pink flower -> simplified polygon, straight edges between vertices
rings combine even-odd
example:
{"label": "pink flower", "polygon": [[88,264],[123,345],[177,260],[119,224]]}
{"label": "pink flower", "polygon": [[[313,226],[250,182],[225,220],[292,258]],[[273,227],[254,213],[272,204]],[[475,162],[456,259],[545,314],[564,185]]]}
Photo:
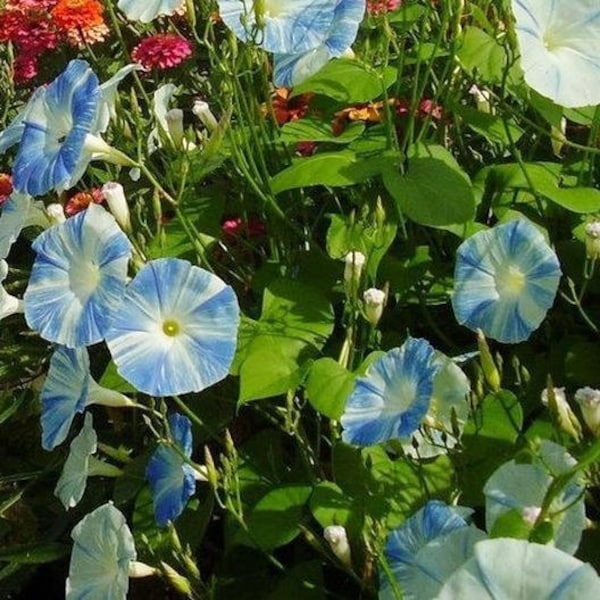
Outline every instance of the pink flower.
{"label": "pink flower", "polygon": [[179,35],[175,34],[155,34],[141,41],[133,50],[131,54],[133,61],[140,63],[147,71],[154,68],[163,69],[175,67],[191,56],[193,48],[191,42]]}
{"label": "pink flower", "polygon": [[38,73],[38,60],[37,55],[27,52],[17,55],[14,62],[14,76],[15,82],[19,84],[24,83],[34,78]]}
{"label": "pink flower", "polygon": [[10,196],[13,190],[12,183],[12,179],[10,175],[6,173],[0,173],[0,206],[6,202]]}
{"label": "pink flower", "polygon": [[402,0],[367,0],[367,12],[372,15],[379,15],[388,12],[396,10],[402,4]]}

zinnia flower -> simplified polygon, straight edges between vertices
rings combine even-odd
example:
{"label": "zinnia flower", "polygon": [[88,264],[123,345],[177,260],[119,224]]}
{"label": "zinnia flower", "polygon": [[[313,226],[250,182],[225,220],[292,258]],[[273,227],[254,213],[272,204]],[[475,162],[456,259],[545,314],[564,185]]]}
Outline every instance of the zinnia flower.
{"label": "zinnia flower", "polygon": [[131,54],[133,60],[141,64],[146,70],[157,69],[165,69],[177,66],[192,55],[192,43],[178,34],[154,34],[140,42],[133,50]]}
{"label": "zinnia flower", "polygon": [[0,207],[6,202],[13,191],[12,180],[11,176],[5,173],[0,173]]}
{"label": "zinnia flower", "polygon": [[37,254],[24,298],[26,319],[29,327],[40,334],[44,339],[71,347],[85,346],[101,341],[110,323],[112,315],[122,298],[126,283],[128,263],[131,253],[131,245],[113,217],[100,206],[92,203],[87,210],[44,232],[36,238],[32,245]]}
{"label": "zinnia flower", "polygon": [[600,104],[600,8],[596,0],[549,1],[545,0],[512,0],[512,7],[516,22],[516,33],[521,55],[521,64],[527,84],[542,95],[565,107],[579,107]]}
{"label": "zinnia flower", "polygon": [[495,538],[477,543],[474,548],[473,556],[468,560],[446,580],[435,600],[485,600],[496,598],[515,600],[551,599],[556,600],[562,599],[595,600],[600,597],[600,578],[593,567],[549,545],[543,545],[510,538]]}
{"label": "zinnia flower", "polygon": [[148,23],[157,17],[163,15],[171,15],[184,7],[185,0],[119,0],[118,7],[130,20],[137,20],[146,23]]}
{"label": "zinnia flower", "polygon": [[358,378],[353,391],[347,401],[341,420],[343,430],[342,439],[349,444],[370,445],[394,439],[408,438],[419,426],[429,407],[433,390],[433,381],[438,369],[434,361],[435,351],[425,339],[409,338],[401,347],[392,349],[372,364],[364,377]]}
{"label": "zinnia flower", "polygon": [[98,0],[59,0],[51,12],[54,23],[72,45],[81,46],[90,45],[104,40],[109,32],[103,17],[104,7]]}
{"label": "zinnia flower", "polygon": [[179,447],[180,453],[168,445],[160,444],[150,459],[146,472],[146,477],[151,487],[154,505],[154,511],[157,524],[161,527],[165,526],[168,521],[174,521],[183,511],[190,497],[194,494],[196,486],[195,470],[183,460],[181,454],[189,458],[192,452],[192,442],[191,421],[186,417],[175,412],[169,418],[169,426],[173,441]]}
{"label": "zinnia flower", "polygon": [[506,343],[515,343],[525,340],[540,324],[554,301],[561,274],[558,258],[546,242],[542,234],[526,219],[518,219],[485,231],[480,231],[463,242],[458,248],[455,272],[455,283],[452,304],[457,321],[475,331],[480,328],[487,337]]}
{"label": "zinnia flower", "polygon": [[393,11],[400,7],[402,3],[402,0],[367,0],[367,12],[372,15],[378,15]]}
{"label": "zinnia flower", "polygon": [[[445,580],[472,555],[474,544],[486,538],[485,533],[473,527],[469,527],[463,516],[469,512],[462,508],[449,506],[440,501],[432,500],[390,534],[386,543],[385,554],[395,579],[402,592],[402,597],[406,600],[430,600],[435,598]],[[395,596],[390,582],[382,569],[380,576],[380,587],[379,600],[393,600]]]}
{"label": "zinnia flower", "polygon": [[234,355],[239,321],[239,309],[235,293],[218,277],[181,259],[168,258],[151,261],[139,271],[127,288],[124,299],[105,338],[119,374],[142,392],[156,396],[167,396],[202,390],[226,377]]}
{"label": "zinnia flower", "polygon": [[98,204],[102,204],[105,199],[101,189],[99,188],[92,188],[89,190],[76,192],[68,198],[65,204],[64,211],[67,216],[73,216],[88,208],[89,205],[93,203]]}
{"label": "zinnia flower", "polygon": [[71,536],[74,542],[69,569],[69,575],[66,581],[66,600],[78,600],[84,598],[104,598],[114,600],[125,600],[129,585],[129,570],[136,558],[136,552],[133,537],[121,512],[109,501],[84,517],[73,530]]}

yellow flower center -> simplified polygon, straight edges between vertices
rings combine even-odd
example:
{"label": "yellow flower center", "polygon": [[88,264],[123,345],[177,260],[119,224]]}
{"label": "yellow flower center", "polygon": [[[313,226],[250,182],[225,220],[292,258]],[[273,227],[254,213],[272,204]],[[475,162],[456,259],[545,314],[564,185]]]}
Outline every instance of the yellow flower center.
{"label": "yellow flower center", "polygon": [[273,18],[277,17],[284,12],[286,8],[285,3],[281,0],[264,0],[264,15]]}
{"label": "yellow flower center", "polygon": [[525,286],[526,280],[525,276],[517,266],[513,265],[510,265],[500,270],[496,276],[496,289],[501,296],[516,296],[520,294]]}
{"label": "yellow flower center", "polygon": [[181,331],[180,325],[177,321],[170,319],[166,319],[163,323],[162,329],[164,334],[170,337],[174,337],[178,335]]}

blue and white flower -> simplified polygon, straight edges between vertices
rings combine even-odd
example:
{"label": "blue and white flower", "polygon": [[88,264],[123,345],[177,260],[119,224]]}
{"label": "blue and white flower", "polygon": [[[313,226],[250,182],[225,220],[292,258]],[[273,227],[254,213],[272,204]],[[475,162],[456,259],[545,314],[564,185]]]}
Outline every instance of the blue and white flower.
{"label": "blue and white flower", "polygon": [[433,391],[433,380],[439,368],[435,361],[435,351],[427,341],[423,339],[410,338],[399,348],[394,348],[373,363],[365,376],[357,379],[354,389],[347,401],[341,420],[343,429],[342,437],[345,442],[360,445],[370,445],[391,440],[406,440],[419,427],[429,408]]}
{"label": "blue and white flower", "polygon": [[133,536],[122,513],[109,501],[84,517],[72,531],[73,546],[69,568],[69,575],[66,581],[66,599],[70,600],[110,598],[112,600],[126,600],[129,584],[129,571],[137,556]]}
{"label": "blue and white flower", "polygon": [[538,328],[554,301],[561,274],[558,258],[539,231],[526,219],[517,219],[485,231],[480,231],[463,242],[458,248],[455,271],[455,283],[452,304],[457,321],[475,331],[480,328],[485,336],[506,343],[516,343],[527,339],[534,330]]}
{"label": "blue and white flower", "polygon": [[489,600],[504,598],[512,600],[558,599],[597,600],[600,596],[600,578],[593,567],[553,547],[510,538],[496,538],[476,543],[473,556],[448,578],[435,600]]}
{"label": "blue and white flower", "polygon": [[123,297],[127,278],[128,261],[131,255],[131,246],[127,238],[118,226],[113,216],[98,205],[92,204],[85,210],[65,222],[45,231],[36,238],[32,245],[37,254],[32,270],[28,286],[24,296],[26,320],[30,328],[38,332],[43,338],[72,348],[92,344],[102,340],[109,326],[113,313]]}
{"label": "blue and white flower", "polygon": [[71,443],[70,450],[54,492],[67,510],[75,506],[81,499],[85,491],[90,457],[97,451],[97,436],[93,426],[93,418],[91,413],[86,413],[83,428]]}
{"label": "blue and white flower", "polygon": [[[490,532],[499,517],[511,510],[520,510],[525,522],[537,518],[547,492],[553,480],[576,465],[577,461],[561,446],[545,439],[541,444],[539,453],[530,464],[509,461],[497,469],[488,480],[483,490],[486,497],[486,528]],[[584,502],[584,487],[574,478],[554,500],[550,508],[550,513],[554,527],[554,545],[565,552],[572,554],[577,550],[586,521]]]}
{"label": "blue and white flower", "polygon": [[146,477],[149,482],[152,492],[156,522],[161,527],[165,526],[169,521],[174,521],[183,511],[190,497],[195,493],[196,483],[196,472],[192,466],[186,462],[183,457],[190,458],[192,451],[192,442],[191,421],[186,417],[175,412],[169,418],[169,426],[173,443],[178,446],[179,452],[169,444],[160,444],[150,459],[146,472]]}
{"label": "blue and white flower", "polygon": [[159,16],[167,15],[171,15],[185,6],[185,0],[119,0],[118,7],[125,15],[129,20],[146,23],[150,22]]}
{"label": "blue and white flower", "polygon": [[99,386],[91,376],[88,352],[86,348],[79,348],[71,349],[63,346],[57,348],[50,359],[50,367],[41,392],[42,411],[41,415],[42,437],[42,447],[47,450],[51,450],[64,441],[67,436],[76,413],[83,413],[87,406],[93,404],[101,404],[106,406],[121,407],[135,406],[133,402],[125,396],[115,391]]}
{"label": "blue and white flower", "polygon": [[106,336],[106,340],[119,374],[142,392],[156,396],[168,396],[203,390],[227,376],[234,355],[239,321],[239,308],[234,291],[216,276],[184,260],[169,258],[153,260],[143,267],[128,286],[122,303]]}
{"label": "blue and white flower", "polygon": [[[390,533],[385,548],[385,555],[394,577],[406,600],[429,600],[435,597],[445,580],[471,556],[475,544],[486,537],[485,533],[468,525],[464,518],[470,511],[457,507],[451,507],[439,501],[430,501],[399,528]],[[381,569],[379,600],[391,600],[395,598],[392,585]]]}
{"label": "blue and white flower", "polygon": [[596,0],[549,1],[545,0],[512,0],[512,7],[516,22],[516,33],[521,55],[521,64],[527,84],[542,95],[565,107],[579,107],[600,104],[600,7]]}
{"label": "blue and white flower", "polygon": [[289,87],[297,85],[321,69],[329,60],[352,55],[351,46],[355,40],[361,22],[365,12],[365,0],[339,0],[335,8],[333,18],[326,37],[319,45],[300,53],[278,52],[274,55],[274,73],[273,77],[275,85]]}

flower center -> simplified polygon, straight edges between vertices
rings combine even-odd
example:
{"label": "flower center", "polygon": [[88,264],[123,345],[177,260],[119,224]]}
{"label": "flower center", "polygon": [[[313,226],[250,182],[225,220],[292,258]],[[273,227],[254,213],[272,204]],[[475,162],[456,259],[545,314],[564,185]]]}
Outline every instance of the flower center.
{"label": "flower center", "polygon": [[180,324],[176,321],[172,319],[168,319],[163,322],[162,330],[164,334],[170,337],[175,337],[181,332],[181,328]]}
{"label": "flower center", "polygon": [[522,291],[526,282],[525,276],[517,266],[513,265],[508,266],[499,270],[496,276],[495,281],[497,292],[502,296],[518,296]]}
{"label": "flower center", "polygon": [[69,270],[69,281],[70,287],[75,296],[82,302],[86,302],[96,289],[101,278],[100,269],[98,265],[91,261],[82,260],[74,263]]}
{"label": "flower center", "polygon": [[564,45],[563,44],[559,36],[553,32],[549,31],[544,34],[543,41],[544,46],[549,52],[553,52],[557,50]]}
{"label": "flower center", "polygon": [[285,3],[280,0],[265,0],[264,5],[264,15],[268,17],[275,18],[281,15],[286,10]]}

